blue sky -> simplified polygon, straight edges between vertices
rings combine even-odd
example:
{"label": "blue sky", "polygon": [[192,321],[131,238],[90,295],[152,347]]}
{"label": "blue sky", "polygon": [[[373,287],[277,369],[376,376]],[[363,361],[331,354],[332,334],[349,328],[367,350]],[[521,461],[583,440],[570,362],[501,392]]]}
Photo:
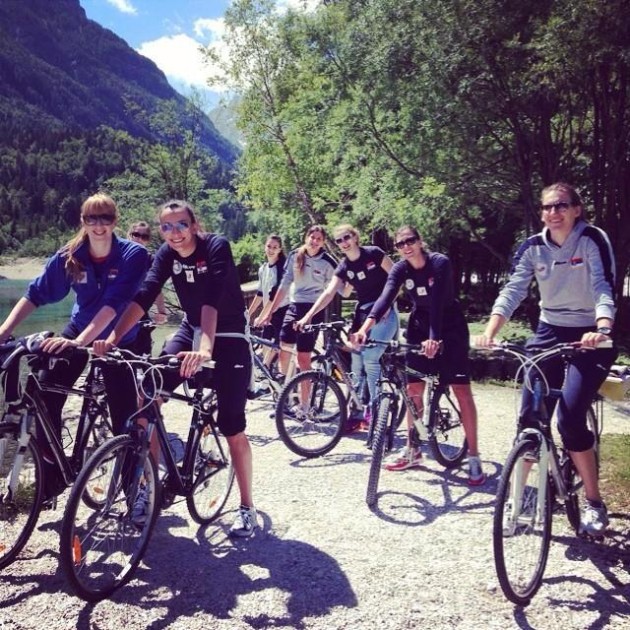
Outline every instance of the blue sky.
{"label": "blue sky", "polygon": [[[191,86],[203,91],[208,106],[214,105],[218,100],[222,91],[220,86],[209,89],[205,81],[212,72],[203,62],[198,46],[213,46],[219,53],[227,54],[221,39],[224,28],[223,15],[232,0],[80,0],[81,5],[90,19],[113,31],[139,52],[154,61],[165,74],[173,87],[184,94],[189,93]],[[280,10],[288,5],[297,8],[305,5],[312,7],[319,0],[276,0]]]}

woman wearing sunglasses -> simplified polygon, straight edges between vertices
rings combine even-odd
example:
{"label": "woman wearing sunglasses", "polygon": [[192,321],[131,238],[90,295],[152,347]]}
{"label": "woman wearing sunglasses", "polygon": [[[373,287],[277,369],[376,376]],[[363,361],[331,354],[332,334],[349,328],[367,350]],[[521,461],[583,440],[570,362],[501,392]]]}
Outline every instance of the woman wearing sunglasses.
{"label": "woman wearing sunglasses", "polygon": [[175,354],[182,360],[180,374],[165,373],[164,389],[172,391],[186,378],[193,376],[206,360],[213,358],[216,366],[213,372],[213,385],[217,395],[219,428],[227,438],[241,497],[241,506],[230,532],[232,536],[246,537],[252,535],[257,525],[257,517],[252,498],[252,451],[245,432],[246,424],[245,409],[251,369],[249,342],[245,335],[246,309],[229,242],[222,236],[203,232],[190,203],[180,200],[171,200],[160,207],[158,218],[164,243],[157,252],[141,289],[135,296],[108,339],[96,345],[95,350],[100,353],[117,344],[154,301],[167,280],[171,279],[185,316],[179,328],[165,344],[161,354]]}
{"label": "woman wearing sunglasses", "polygon": [[[151,354],[153,342],[151,335],[153,323],[160,325],[165,324],[168,320],[163,293],[161,291],[156,300],[154,305],[157,310],[151,318],[147,312],[139,322],[140,327],[136,344],[136,349],[138,353],[147,354]],[[152,237],[150,225],[145,221],[140,221],[131,225],[127,233],[128,239],[141,245],[147,249]],[[149,269],[153,261],[153,256],[149,251]]]}
{"label": "woman wearing sunglasses", "polygon": [[[537,281],[540,294],[540,317],[534,336],[528,343],[537,347],[550,347],[558,343],[579,342],[593,349],[572,360],[566,370],[562,359],[544,365],[545,378],[551,388],[562,388],[562,397],[557,407],[558,430],[583,481],[587,501],[581,519],[581,530],[591,535],[601,535],[609,524],[607,511],[600,495],[594,449],[594,437],[588,428],[586,416],[594,395],[604,381],[617,354],[616,349],[594,349],[599,343],[610,339],[616,311],[614,298],[615,264],[611,243],[603,231],[587,222],[579,194],[571,185],[559,182],[544,188],[541,197],[541,217],[545,229],[523,242],[515,255],[512,274],[493,305],[491,316],[483,335],[475,339],[476,345],[491,346],[496,336],[526,296],[533,279]],[[520,416],[526,417],[532,403],[531,396],[525,388]]]}
{"label": "woman wearing sunglasses", "polygon": [[[456,299],[451,264],[445,255],[429,251],[425,248],[419,233],[414,227],[405,226],[396,231],[395,246],[403,258],[392,267],[384,289],[355,338],[359,344],[364,342],[369,331],[384,315],[394,302],[401,287],[405,289],[413,305],[408,324],[407,339],[408,343],[423,344],[426,356],[410,355],[408,365],[421,372],[430,373],[439,371],[441,382],[449,383],[459,403],[469,451],[468,464],[468,480],[470,485],[482,485],[485,481],[477,446],[477,414],[470,383],[468,351],[469,347],[469,331],[464,315]],[[406,447],[385,467],[390,471],[399,471],[420,466],[422,454],[411,445],[412,417],[407,413],[408,439]],[[408,391],[421,405],[424,381],[409,383]]]}
{"label": "woman wearing sunglasses", "polygon": [[[326,233],[321,225],[313,225],[307,231],[303,245],[290,253],[286,263],[282,280],[273,300],[255,321],[255,325],[265,325],[270,322],[275,311],[279,309],[293,284],[292,296],[282,324],[280,335],[281,348],[279,361],[281,374],[286,375],[294,345],[297,349],[297,361],[300,371],[308,370],[311,366],[311,357],[316,341],[316,334],[300,332],[295,325],[313,305],[332,278],[337,262],[324,248]],[[324,313],[315,316],[314,321],[318,324],[324,320]]]}
{"label": "woman wearing sunglasses", "polygon": [[[117,238],[114,232],[118,219],[118,210],[113,200],[107,195],[99,193],[87,198],[81,208],[81,229],[69,242],[48,260],[43,273],[30,284],[26,292],[0,326],[0,342],[5,341],[18,325],[22,322],[38,307],[60,301],[72,290],[76,295],[69,322],[59,336],[43,340],[42,349],[55,355],[66,348],[88,346],[97,340],[108,336],[118,318],[137,291],[148,267],[148,254],[145,248],[126,240]],[[116,393],[107,397],[115,432],[119,431],[127,417],[135,411],[136,396],[133,378],[127,378],[127,369],[109,365],[102,367],[107,390]],[[52,369],[42,372],[42,378],[50,382],[71,386],[78,378],[87,364],[87,356],[76,353],[67,360],[58,362]],[[46,392],[47,407],[61,437],[61,415],[66,396]],[[134,325],[120,341],[120,346],[134,349],[138,327]],[[50,474],[46,474],[46,494],[49,499],[63,489]]]}
{"label": "woman wearing sunglasses", "polygon": [[[389,273],[393,265],[388,255],[380,247],[370,246],[360,246],[360,233],[350,224],[340,224],[333,229],[334,241],[345,256],[334,271],[334,276],[324,291],[309,310],[295,325],[299,328],[310,323],[313,317],[330,303],[337,293],[341,293],[348,283],[356,291],[357,301],[350,332],[355,333],[364,322],[383,290]],[[357,388],[361,383],[361,375],[365,373],[370,399],[374,399],[376,384],[380,375],[380,358],[384,351],[384,347],[362,348],[360,352],[353,352],[351,356],[351,368],[356,380]],[[370,330],[369,338],[388,342],[398,333],[398,315],[393,305],[378,323]],[[362,418],[350,418],[348,432],[356,429]]]}

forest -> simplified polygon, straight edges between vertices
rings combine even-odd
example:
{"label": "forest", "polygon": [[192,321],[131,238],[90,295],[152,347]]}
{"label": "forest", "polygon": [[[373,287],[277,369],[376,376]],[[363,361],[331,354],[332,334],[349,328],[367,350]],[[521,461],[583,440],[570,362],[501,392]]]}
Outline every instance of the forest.
{"label": "forest", "polygon": [[[76,218],[77,201],[96,185],[112,193],[130,218],[151,216],[155,201],[166,196],[186,196],[199,206],[206,226],[230,237],[243,279],[254,277],[268,232],[281,233],[289,248],[298,245],[308,224],[350,222],[360,229],[364,242],[374,242],[391,251],[391,232],[406,223],[417,226],[430,248],[450,255],[460,281],[460,294],[471,314],[486,312],[509,268],[511,254],[522,239],[540,228],[539,193],[543,186],[562,179],[576,186],[584,198],[588,218],[608,233],[616,253],[618,294],[622,297],[630,263],[630,23],[630,3],[615,0],[323,0],[315,11],[275,12],[273,0],[234,0],[226,14],[226,39],[232,53],[218,75],[207,79],[229,84],[244,148],[232,168],[201,151],[194,122],[175,119],[167,105],[149,117],[163,141],[156,144],[105,126],[58,140],[53,130],[36,138],[26,130],[11,131],[11,144],[0,160],[0,249],[36,253],[62,239]],[[41,204],[56,211],[35,221],[24,220]]]}

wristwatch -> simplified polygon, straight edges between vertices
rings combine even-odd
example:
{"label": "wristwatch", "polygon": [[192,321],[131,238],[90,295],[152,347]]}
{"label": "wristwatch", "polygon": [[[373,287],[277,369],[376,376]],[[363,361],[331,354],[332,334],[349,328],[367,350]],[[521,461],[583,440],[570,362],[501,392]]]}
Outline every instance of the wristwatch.
{"label": "wristwatch", "polygon": [[596,332],[603,335],[610,336],[612,333],[612,328],[607,326],[603,326],[597,328]]}

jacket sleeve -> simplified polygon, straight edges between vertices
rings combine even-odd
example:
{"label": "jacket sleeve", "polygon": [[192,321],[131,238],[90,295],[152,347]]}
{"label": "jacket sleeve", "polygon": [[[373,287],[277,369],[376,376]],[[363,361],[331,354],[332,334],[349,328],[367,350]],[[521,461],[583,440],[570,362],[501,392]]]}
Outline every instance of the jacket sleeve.
{"label": "jacket sleeve", "polygon": [[497,314],[509,319],[527,295],[531,283],[535,273],[534,265],[531,254],[531,242],[525,241],[520,247],[514,258],[513,268],[509,279],[507,283],[501,291],[492,308],[491,314]]}
{"label": "jacket sleeve", "polygon": [[404,279],[404,267],[400,263],[396,263],[388,275],[385,285],[381,294],[374,304],[368,316],[373,318],[378,322],[393,304],[397,296]]}
{"label": "jacket sleeve", "polygon": [[146,312],[154,302],[171,273],[172,266],[172,262],[169,254],[170,250],[168,244],[163,244],[153,257],[153,262],[133,300],[141,306]]}
{"label": "jacket sleeve", "polygon": [[46,262],[43,273],[37,278],[31,282],[25,295],[27,299],[38,307],[46,304],[55,303],[60,301],[67,296],[71,288],[72,281],[65,268],[65,258],[59,251]]}

